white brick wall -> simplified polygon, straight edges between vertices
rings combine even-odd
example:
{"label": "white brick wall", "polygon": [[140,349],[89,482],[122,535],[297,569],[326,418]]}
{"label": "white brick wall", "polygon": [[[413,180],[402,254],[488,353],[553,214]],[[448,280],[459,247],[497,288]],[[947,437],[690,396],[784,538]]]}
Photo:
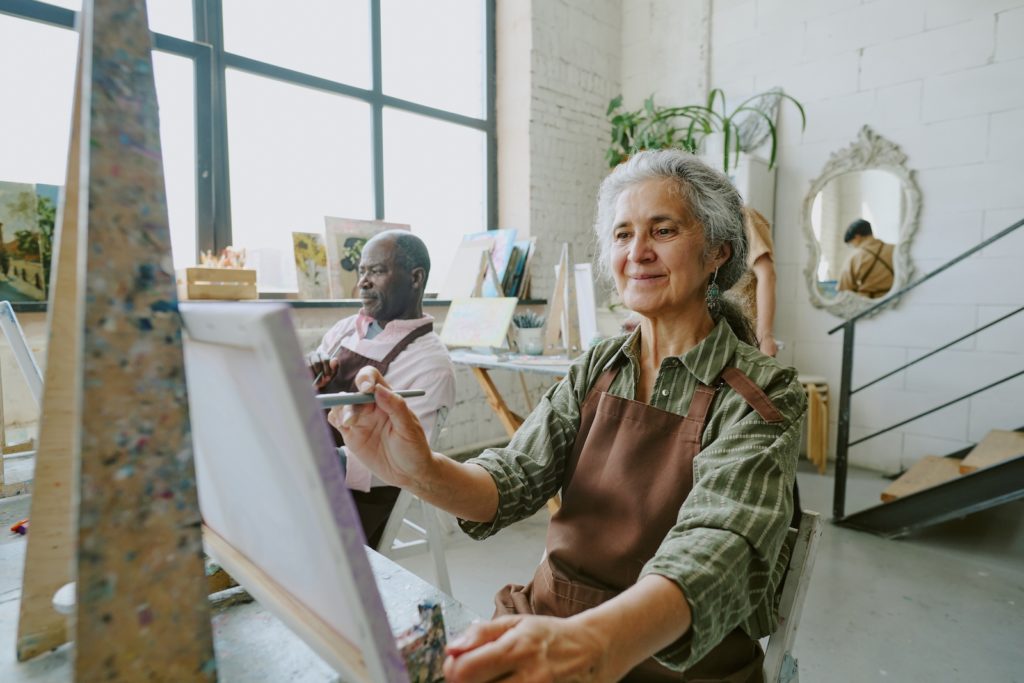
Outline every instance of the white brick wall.
{"label": "white brick wall", "polygon": [[592,233],[596,189],[607,170],[603,157],[608,137],[605,113],[609,101],[620,92],[622,6],[619,0],[544,0],[532,3],[531,94],[530,121],[530,233],[538,237],[538,250],[533,266],[533,294],[539,297],[549,297],[554,285],[553,269],[563,242],[569,242],[576,262],[592,259],[595,249]]}
{"label": "white brick wall", "polygon": [[[621,89],[631,107],[652,91],[662,104],[702,100],[700,75],[710,70],[709,86],[724,88],[732,104],[757,91],[780,85],[807,106],[808,129],[801,133],[796,115],[782,107],[775,221],[779,302],[777,334],[789,344],[780,357],[808,373],[825,375],[838,391],[841,338],[825,334],[839,319],[809,306],[803,279],[807,246],[800,226],[803,196],[831,153],[848,145],[864,123],[902,146],[923,193],[922,223],[911,255],[921,275],[1024,215],[1024,0],[715,0],[708,5],[699,1],[621,0]],[[603,170],[597,161],[608,129],[601,116],[606,98],[619,90],[614,63],[614,2],[585,6],[582,2],[533,3],[534,42],[531,139],[531,219],[539,230],[578,231],[573,244],[588,242],[594,187]],[[863,382],[1022,304],[1024,239],[1022,234],[986,251],[910,296],[899,307],[859,326],[856,377]],[[892,377],[854,399],[855,434],[864,435],[982,384],[1003,366],[1007,375],[1024,362],[1024,320],[1003,323],[937,356],[922,369]],[[1021,385],[1013,383],[852,450],[853,462],[887,471],[899,470],[924,453],[945,453],[977,440],[988,429],[1020,426]],[[592,45],[590,30],[603,34],[606,47],[599,58],[606,80],[602,93],[599,70],[581,70],[581,45]],[[588,153],[565,139],[586,129],[597,143]],[[605,22],[580,23],[575,17],[601,11]],[[665,51],[663,35],[677,38],[672,50]]]}
{"label": "white brick wall", "polygon": [[[867,124],[902,147],[923,191],[922,223],[911,255],[920,275],[1024,216],[1024,57],[1024,2],[1007,0],[892,0],[819,2],[753,0],[712,4],[711,86],[752,84],[757,91],[778,85],[807,105],[808,128],[802,136],[791,112],[783,111],[775,222],[781,303],[776,334],[791,345],[782,356],[805,372],[826,375],[836,391],[840,365],[840,339],[824,333],[839,321],[809,306],[801,273],[807,256],[800,226],[802,197],[831,152],[851,143],[860,125]],[[1024,303],[1024,274],[1019,266],[1024,250],[1024,234],[988,249],[908,297],[898,308],[857,326],[856,378],[865,381]],[[853,410],[854,434],[862,436],[1024,367],[1024,322],[1012,319],[854,397]],[[1022,382],[1010,383],[852,450],[852,462],[893,472],[925,454],[944,454],[978,439],[990,428],[1016,428],[1024,423]]]}

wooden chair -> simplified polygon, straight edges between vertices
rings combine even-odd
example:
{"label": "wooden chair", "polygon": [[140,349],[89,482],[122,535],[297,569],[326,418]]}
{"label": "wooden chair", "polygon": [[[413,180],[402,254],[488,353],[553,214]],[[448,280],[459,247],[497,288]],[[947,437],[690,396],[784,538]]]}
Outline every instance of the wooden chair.
{"label": "wooden chair", "polygon": [[[396,560],[428,550],[432,555],[437,582],[435,585],[450,596],[452,592],[444,550],[446,535],[441,511],[404,489],[400,493],[386,525],[379,544],[379,552],[387,557]],[[447,411],[443,410],[439,413],[432,432],[431,447],[437,442],[447,416]],[[410,516],[411,510],[418,505],[420,512],[415,521]],[[397,537],[403,531],[412,536],[412,540],[402,540]]]}
{"label": "wooden chair", "polygon": [[821,533],[821,518],[817,512],[804,511],[793,541],[790,563],[782,584],[778,610],[779,620],[777,628],[768,638],[763,668],[766,683],[798,683],[797,661],[792,657],[791,653],[816,555],[817,546]]}

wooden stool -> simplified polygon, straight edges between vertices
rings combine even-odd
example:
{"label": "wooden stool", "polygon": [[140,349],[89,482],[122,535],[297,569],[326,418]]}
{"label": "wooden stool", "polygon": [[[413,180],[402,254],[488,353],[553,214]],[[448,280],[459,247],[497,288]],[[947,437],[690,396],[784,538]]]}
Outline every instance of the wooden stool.
{"label": "wooden stool", "polygon": [[802,385],[807,395],[808,402],[807,423],[807,443],[806,452],[809,460],[816,465],[819,472],[824,474],[827,466],[828,445],[829,409],[829,388],[826,378],[822,376],[806,375],[799,375],[798,380]]}

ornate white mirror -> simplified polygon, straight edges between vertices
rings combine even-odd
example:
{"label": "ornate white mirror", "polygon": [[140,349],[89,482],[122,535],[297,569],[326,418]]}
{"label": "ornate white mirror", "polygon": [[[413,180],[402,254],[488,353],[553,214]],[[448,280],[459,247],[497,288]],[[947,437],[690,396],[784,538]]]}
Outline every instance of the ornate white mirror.
{"label": "ornate white mirror", "polygon": [[811,303],[840,317],[848,318],[874,305],[877,300],[908,285],[913,273],[909,252],[912,238],[917,229],[921,199],[913,174],[905,165],[906,157],[896,146],[864,125],[853,145],[832,154],[819,177],[813,181],[803,205],[803,228],[808,242],[809,258],[805,273]]}

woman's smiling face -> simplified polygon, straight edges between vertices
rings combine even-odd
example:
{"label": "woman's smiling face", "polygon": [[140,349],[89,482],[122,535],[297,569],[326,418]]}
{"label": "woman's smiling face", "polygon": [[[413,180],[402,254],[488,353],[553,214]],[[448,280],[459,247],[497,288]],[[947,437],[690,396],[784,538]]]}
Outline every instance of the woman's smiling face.
{"label": "woman's smiling face", "polygon": [[705,287],[716,266],[711,259],[704,260],[705,241],[702,227],[694,218],[677,182],[670,179],[651,179],[631,186],[618,197],[613,224],[610,264],[621,300],[626,307],[649,318],[674,317],[696,306],[704,306]]}

